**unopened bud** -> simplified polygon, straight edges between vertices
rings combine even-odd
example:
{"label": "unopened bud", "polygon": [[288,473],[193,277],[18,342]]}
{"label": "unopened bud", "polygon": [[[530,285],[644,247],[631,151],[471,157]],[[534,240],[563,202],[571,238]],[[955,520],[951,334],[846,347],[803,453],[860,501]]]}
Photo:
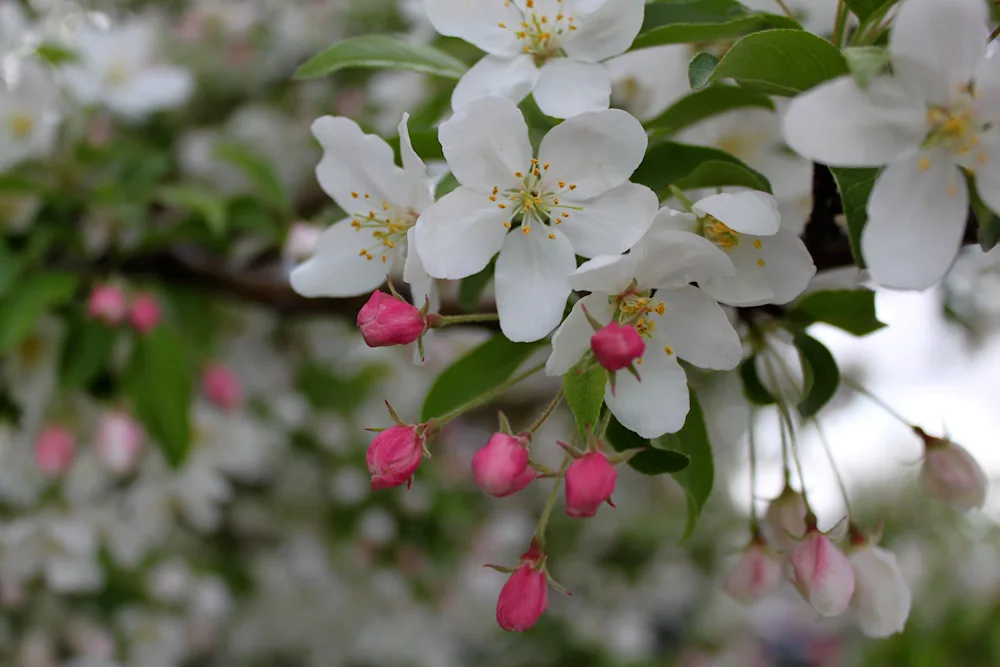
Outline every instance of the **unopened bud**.
{"label": "unopened bud", "polygon": [[103,323],[108,326],[116,326],[122,323],[126,317],[128,308],[124,292],[116,286],[108,284],[95,286],[91,292],[88,300],[88,317]]}
{"label": "unopened bud", "polygon": [[759,600],[780,582],[782,575],[782,568],[780,562],[773,557],[761,541],[754,541],[748,547],[724,583],[724,591],[737,600],[746,604],[751,604]]}
{"label": "unopened bud", "polygon": [[487,444],[478,451],[473,458],[472,465],[473,475],[476,485],[487,494],[496,497],[505,497],[524,489],[535,477],[537,472],[530,466],[528,448],[529,437],[515,437],[501,432],[493,435]]}
{"label": "unopened bud", "polygon": [[395,425],[378,433],[368,449],[366,459],[368,469],[372,476],[371,489],[377,490],[399,486],[405,482],[409,488],[413,476],[423,457],[426,440],[424,425]]}
{"label": "unopened bud", "polygon": [[831,617],[840,615],[847,609],[855,588],[854,573],[846,556],[824,535],[813,528],[791,552],[786,567],[787,575],[800,594],[820,616]]}
{"label": "unopened bud", "polygon": [[615,322],[611,322],[591,336],[591,348],[599,364],[606,369],[613,372],[627,368],[636,360],[642,357],[645,349],[645,344],[640,334],[630,325],[622,326]]}
{"label": "unopened bud", "polygon": [[617,476],[617,472],[602,452],[592,452],[573,461],[567,470],[565,476],[565,501],[567,514],[572,517],[591,517],[595,515],[600,505],[605,502],[614,507],[610,497],[614,492]]}
{"label": "unopened bud", "polygon": [[984,505],[988,487],[988,480],[982,468],[966,449],[946,439],[933,438],[925,435],[925,454],[920,475],[920,488],[924,494],[946,503],[963,512],[980,508]]}
{"label": "unopened bud", "polygon": [[243,392],[241,383],[235,374],[223,365],[219,363],[211,363],[203,369],[201,380],[202,391],[208,400],[218,407],[227,410],[234,410],[240,407],[243,401]]}
{"label": "unopened bud", "polygon": [[36,463],[41,472],[49,477],[59,477],[69,471],[75,456],[75,439],[68,429],[57,425],[52,425],[44,428],[38,436],[35,442],[34,451]]}
{"label": "unopened bud", "polygon": [[159,324],[161,317],[161,312],[159,304],[155,297],[149,294],[141,293],[133,297],[130,305],[129,316],[129,320],[133,327],[141,334],[146,334],[154,330]]}
{"label": "unopened bud", "polygon": [[764,526],[767,530],[767,535],[774,547],[783,551],[790,551],[795,545],[797,540],[802,538],[806,531],[806,524],[805,519],[807,512],[805,501],[803,495],[787,485],[782,493],[770,503],[765,515]]}
{"label": "unopened bud", "polygon": [[854,598],[857,607],[859,626],[866,636],[877,638],[887,637],[903,630],[911,609],[911,592],[893,554],[873,545],[866,544],[850,552],[848,557],[854,573],[856,584]]}
{"label": "unopened bud", "polygon": [[394,296],[376,290],[358,314],[357,324],[367,345],[373,347],[404,345],[414,342],[423,334],[426,328],[425,316],[419,309]]}
{"label": "unopened bud", "polygon": [[544,554],[537,553],[534,548],[521,557],[519,566],[512,574],[501,590],[498,600],[496,615],[498,623],[504,630],[514,632],[523,632],[534,626],[542,614],[546,611],[548,604],[548,582],[542,561]]}
{"label": "unopened bud", "polygon": [[113,410],[106,413],[101,420],[94,445],[95,451],[99,460],[107,469],[116,474],[123,474],[131,470],[135,466],[144,443],[144,435],[143,430],[139,423],[126,412],[119,410]]}

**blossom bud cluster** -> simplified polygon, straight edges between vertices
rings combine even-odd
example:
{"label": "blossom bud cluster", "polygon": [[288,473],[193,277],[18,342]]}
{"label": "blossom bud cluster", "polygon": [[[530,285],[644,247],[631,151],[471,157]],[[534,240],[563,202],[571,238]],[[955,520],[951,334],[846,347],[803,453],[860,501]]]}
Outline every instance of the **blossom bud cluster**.
{"label": "blossom bud cluster", "polygon": [[141,292],[135,294],[129,299],[121,288],[110,283],[95,286],[88,297],[87,311],[90,318],[109,327],[118,327],[127,321],[139,334],[147,334],[157,327],[161,318],[161,310],[158,300],[150,294]]}
{"label": "blossom bud cluster", "polygon": [[[91,445],[98,460],[108,472],[114,475],[124,475],[132,471],[137,463],[144,447],[145,435],[143,428],[129,413],[122,409],[114,408],[103,413],[92,436]],[[71,430],[63,425],[52,423],[42,428],[34,441],[34,453],[36,465],[43,475],[50,478],[64,477],[72,468],[77,455],[78,445],[77,438]]]}

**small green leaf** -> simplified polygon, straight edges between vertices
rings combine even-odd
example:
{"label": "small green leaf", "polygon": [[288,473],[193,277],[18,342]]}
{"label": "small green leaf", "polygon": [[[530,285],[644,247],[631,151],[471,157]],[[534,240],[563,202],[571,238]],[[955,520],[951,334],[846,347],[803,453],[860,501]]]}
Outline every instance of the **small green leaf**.
{"label": "small green leaf", "polygon": [[52,65],[62,65],[78,61],[78,56],[76,52],[56,42],[50,42],[46,41],[37,46],[35,52],[39,57]]}
{"label": "small green leaf", "polygon": [[483,270],[478,273],[463,279],[460,284],[458,301],[461,309],[466,312],[477,312],[482,294],[489,282],[494,276],[496,259],[494,258]]}
{"label": "small green leaf", "polygon": [[134,410],[152,437],[160,446],[168,463],[175,468],[183,463],[189,448],[191,432],[189,410],[192,398],[193,380],[184,345],[181,339],[166,326],[161,326],[144,336],[138,337],[125,381],[126,392],[131,400]]}
{"label": "small green leaf", "polygon": [[69,301],[75,293],[79,282],[78,277],[69,273],[55,272],[45,272],[32,275],[17,283],[17,288],[10,292],[0,304],[0,354],[5,353],[30,335],[39,319],[49,310],[62,305]]}
{"label": "small green leaf", "polygon": [[351,415],[367,401],[371,400],[373,392],[386,375],[387,367],[380,364],[369,364],[363,367],[354,375],[346,377],[338,375],[310,361],[299,365],[295,378],[295,386],[309,401],[315,409],[336,411],[346,417]]}
{"label": "small green leaf", "polygon": [[689,466],[690,460],[686,455],[679,452],[657,448],[649,441],[629,430],[612,417],[609,423],[604,439],[617,451],[626,451],[631,449],[648,448],[634,456],[628,461],[628,465],[641,474],[650,475],[658,475],[678,472]]}
{"label": "small green leaf", "polygon": [[890,61],[890,56],[888,48],[875,46],[846,47],[842,52],[845,58],[851,74],[860,87],[866,88],[873,77],[887,71]]}
{"label": "small green leaf", "polygon": [[658,440],[658,446],[687,455],[691,464],[679,472],[672,473],[677,482],[685,489],[688,503],[686,528],[680,542],[686,541],[694,531],[702,509],[710,496],[714,483],[714,467],[713,456],[702,409],[696,395],[693,390],[689,390],[690,396],[690,409],[684,425],[677,433],[661,436]]}
{"label": "small green leaf", "polygon": [[542,343],[513,343],[501,334],[497,335],[474,349],[445,369],[437,378],[428,393],[421,411],[420,421],[425,422],[434,417],[439,417],[500,385],[507,380]]}
{"label": "small green leaf", "polygon": [[743,384],[744,394],[751,403],[763,406],[772,405],[776,403],[776,399],[764,386],[759,377],[756,366],[756,354],[746,359],[740,366],[740,373]]}
{"label": "small green leaf", "polygon": [[712,116],[739,108],[754,107],[774,110],[774,105],[769,96],[759,92],[736,86],[717,84],[689,94],[674,103],[660,115],[646,123],[647,129],[659,134],[670,135]]}
{"label": "small green leaf", "polygon": [[739,185],[769,192],[771,188],[767,178],[730,154],[715,148],[685,144],[663,140],[651,143],[642,163],[633,175],[631,181],[648,186],[663,199],[670,195],[670,184],[685,189],[704,187],[720,187],[726,185]]}
{"label": "small green leaf", "polygon": [[754,11],[733,0],[673,0],[646,4],[643,26],[630,49],[634,50],[664,44],[714,42],[743,35],[752,31],[775,27],[788,28],[800,28],[797,22],[784,16]]}
{"label": "small green leaf", "polygon": [[825,290],[811,293],[801,299],[787,315],[790,320],[806,326],[815,322],[823,322],[841,329],[856,336],[863,336],[885,327],[884,323],[878,320],[875,310],[875,293],[867,289],[855,289],[851,290]]}
{"label": "small green leaf", "polygon": [[61,385],[68,389],[77,389],[87,386],[109,367],[116,332],[103,324],[81,316],[70,330],[63,351],[60,366]]}
{"label": "small green leaf", "polygon": [[715,188],[729,186],[740,186],[760,191],[770,192],[770,184],[763,175],[747,166],[730,161],[716,160],[708,160],[699,164],[691,173],[675,182],[675,186],[682,190],[691,190],[705,188]]}
{"label": "small green leaf", "polygon": [[850,10],[862,21],[864,21],[875,12],[886,6],[890,6],[896,2],[896,0],[847,0],[846,3]]}
{"label": "small green leaf", "polygon": [[849,242],[856,265],[860,268],[866,268],[860,246],[860,240],[863,229],[867,221],[867,203],[874,184],[879,174],[879,170],[874,168],[830,168],[839,189],[843,207],[843,211],[847,222]]}
{"label": "small green leaf", "polygon": [[606,370],[600,366],[595,366],[587,371],[580,374],[575,368],[564,374],[562,383],[565,400],[573,413],[579,432],[584,436],[596,426],[604,400],[605,387],[607,383],[608,375]]}
{"label": "small green leaf", "polygon": [[978,193],[971,178],[968,178],[968,188],[970,195],[970,204],[977,223],[978,240],[983,252],[988,252],[1000,242],[1000,217],[985,205]]}
{"label": "small green leaf", "polygon": [[247,177],[254,189],[254,194],[264,202],[272,206],[282,213],[288,214],[292,213],[292,204],[288,194],[269,161],[250,148],[242,144],[233,142],[218,142],[214,150],[214,157],[229,163],[240,170]]}
{"label": "small green leaf", "polygon": [[754,33],[742,38],[725,54],[712,74],[713,79],[718,80],[730,78],[745,86],[770,94],[786,96],[793,96],[828,80],[848,73],[847,63],[840,51],[826,40],[801,30],[776,29]]}
{"label": "small green leaf", "polygon": [[450,55],[431,46],[408,42],[391,36],[374,34],[356,37],[344,40],[323,51],[301,66],[293,76],[298,80],[325,76],[344,68],[384,68],[408,70],[459,80],[467,69],[466,65]]}
{"label": "small green leaf", "polygon": [[[438,138],[438,134],[437,130],[411,130],[409,133],[412,146],[417,155],[425,161],[438,160],[444,160],[443,150]],[[400,157],[400,137],[397,135],[386,140],[388,144],[392,147],[397,162],[401,162]]]}
{"label": "small green leaf", "polygon": [[808,418],[818,413],[820,409],[830,401],[836,392],[840,379],[839,369],[835,359],[827,347],[817,340],[803,333],[798,333],[793,340],[798,350],[805,375],[805,396],[797,407],[802,416]]}
{"label": "small green leaf", "polygon": [[690,62],[688,68],[688,77],[691,90],[697,90],[705,86],[709,81],[712,74],[719,62],[719,60],[715,55],[704,52],[699,52]]}
{"label": "small green leaf", "polygon": [[167,185],[160,188],[156,194],[156,199],[167,206],[187,210],[203,218],[210,231],[217,236],[224,236],[226,229],[226,201],[212,190],[194,185],[185,184],[183,185]]}

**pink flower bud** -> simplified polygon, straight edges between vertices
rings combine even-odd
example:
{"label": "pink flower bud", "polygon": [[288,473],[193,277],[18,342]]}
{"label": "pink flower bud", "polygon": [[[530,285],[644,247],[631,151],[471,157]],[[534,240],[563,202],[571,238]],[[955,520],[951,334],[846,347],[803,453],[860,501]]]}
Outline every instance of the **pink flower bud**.
{"label": "pink flower bud", "polygon": [[90,294],[88,302],[88,316],[109,326],[116,326],[122,323],[126,317],[128,308],[124,291],[113,285],[106,284],[96,286]]}
{"label": "pink flower bud", "polygon": [[159,304],[155,297],[149,294],[144,293],[140,293],[133,298],[130,306],[129,317],[130,322],[135,329],[141,334],[145,334],[150,332],[156,328],[160,321],[161,317],[161,312]]}
{"label": "pink flower bud", "polygon": [[984,506],[988,485],[988,481],[981,467],[966,449],[945,439],[928,438],[925,442],[927,446],[920,476],[920,487],[923,493],[933,498],[951,505],[956,509],[964,512]]}
{"label": "pink flower bud", "polygon": [[574,461],[566,471],[565,480],[565,501],[567,514],[572,517],[591,517],[595,515],[601,503],[605,502],[614,507],[611,498],[617,477],[617,472],[602,452],[592,452]]}
{"label": "pink flower bud", "polygon": [[827,537],[814,528],[805,537],[791,552],[786,567],[787,575],[802,596],[818,614],[828,617],[838,616],[846,610],[854,592],[855,584],[854,573],[846,556],[830,542]]}
{"label": "pink flower bud", "polygon": [[516,437],[502,433],[496,433],[490,438],[489,442],[476,453],[471,464],[475,482],[479,488],[489,495],[497,497],[505,497],[522,490],[535,478],[536,472],[529,464],[529,454],[527,448],[529,437]]}
{"label": "pink flower bud", "polygon": [[357,324],[367,345],[371,347],[377,347],[409,344],[417,340],[425,330],[426,326],[424,315],[415,307],[393,296],[380,291],[375,291],[358,313]]}
{"label": "pink flower bud", "polygon": [[724,583],[724,591],[737,600],[746,604],[754,603],[760,599],[780,582],[782,575],[782,565],[768,553],[762,542],[754,541],[746,550]]}
{"label": "pink flower bud", "polygon": [[48,477],[57,477],[66,473],[72,465],[75,454],[75,438],[69,430],[61,426],[53,425],[45,427],[37,437],[34,449],[36,463],[39,469]]}
{"label": "pink flower bud", "polygon": [[377,490],[399,486],[405,482],[409,488],[413,474],[419,465],[424,454],[425,437],[423,425],[396,425],[379,433],[369,447],[366,458],[368,469],[372,476],[371,489]]}
{"label": "pink flower bud", "polygon": [[615,322],[611,322],[591,336],[591,347],[598,362],[601,366],[610,371],[616,371],[629,367],[631,363],[643,355],[645,348],[645,344],[642,338],[635,328],[630,325],[622,326]]}
{"label": "pink flower bud", "polygon": [[119,410],[111,410],[104,415],[100,422],[94,447],[99,460],[107,469],[116,474],[124,474],[134,467],[144,443],[144,433],[140,424],[126,412]]}
{"label": "pink flower bud", "polygon": [[523,632],[534,626],[542,614],[546,611],[548,603],[548,583],[544,570],[538,568],[536,563],[530,560],[526,561],[522,557],[522,563],[512,574],[501,590],[498,600],[496,615],[498,624],[506,631]]}
{"label": "pink flower bud", "polygon": [[848,555],[856,580],[856,588],[854,598],[857,607],[859,626],[866,636],[877,638],[887,637],[903,630],[911,609],[911,593],[894,555],[876,546],[865,544]]}
{"label": "pink flower bud", "polygon": [[237,376],[231,371],[220,363],[211,363],[202,371],[201,384],[203,393],[214,405],[225,410],[233,410],[239,408],[243,401],[243,393],[242,386]]}
{"label": "pink flower bud", "polygon": [[803,496],[798,492],[787,486],[782,493],[770,503],[766,512],[763,526],[766,530],[769,540],[775,548],[784,551],[790,551],[797,544],[796,540],[802,538],[806,531],[805,519],[807,511]]}

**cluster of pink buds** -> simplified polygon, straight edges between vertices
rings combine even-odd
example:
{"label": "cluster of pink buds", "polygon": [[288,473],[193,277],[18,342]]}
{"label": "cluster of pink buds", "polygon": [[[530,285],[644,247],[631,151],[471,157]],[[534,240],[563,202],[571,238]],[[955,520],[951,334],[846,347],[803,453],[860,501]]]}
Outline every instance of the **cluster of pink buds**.
{"label": "cluster of pink buds", "polygon": [[587,310],[583,308],[584,315],[594,331],[590,341],[594,360],[609,372],[609,383],[614,394],[616,373],[621,370],[626,370],[638,380],[640,377],[635,364],[640,363],[645,350],[645,343],[636,328],[630,324],[621,325],[615,321],[603,326]]}
{"label": "cluster of pink buds", "polygon": [[129,300],[124,291],[114,284],[106,283],[94,287],[88,299],[88,317],[109,327],[117,327],[128,321],[139,334],[147,334],[157,327],[161,318],[161,311],[159,303],[154,296],[147,293],[137,293]]}
{"label": "cluster of pink buds", "polygon": [[[116,475],[123,475],[133,470],[142,452],[145,436],[142,426],[127,412],[122,409],[115,408],[107,411],[102,415],[92,440],[93,450],[98,460],[106,470]],[[36,466],[46,477],[57,478],[65,476],[73,466],[77,451],[77,440],[73,433],[63,425],[49,424],[40,431],[34,442],[34,453]]]}

